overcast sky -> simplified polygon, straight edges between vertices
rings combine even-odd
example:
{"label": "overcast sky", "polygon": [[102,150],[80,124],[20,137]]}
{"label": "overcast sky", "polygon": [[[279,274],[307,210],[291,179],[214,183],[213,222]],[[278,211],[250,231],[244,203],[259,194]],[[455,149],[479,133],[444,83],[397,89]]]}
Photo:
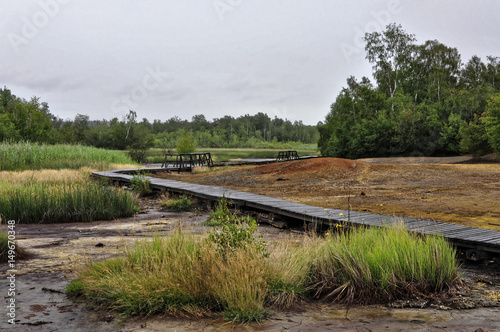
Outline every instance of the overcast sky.
{"label": "overcast sky", "polygon": [[139,118],[166,120],[174,116],[190,120],[194,114],[204,114],[208,120],[226,115],[237,116],[259,112],[311,124],[323,121],[332,103],[350,75],[372,78],[370,66],[366,59],[361,38],[365,32],[382,31],[388,23],[400,23],[406,32],[415,34],[418,44],[434,38],[448,46],[457,48],[466,63],[475,53],[485,61],[487,55],[500,56],[500,1],[492,0],[477,1],[463,0],[445,1],[417,0],[351,1],[319,0],[40,0],[0,0],[0,86],[7,86],[15,95],[29,99],[33,95],[48,103],[52,113],[64,119],[74,119],[76,114],[87,114],[92,119],[122,118],[130,109],[136,111]]}

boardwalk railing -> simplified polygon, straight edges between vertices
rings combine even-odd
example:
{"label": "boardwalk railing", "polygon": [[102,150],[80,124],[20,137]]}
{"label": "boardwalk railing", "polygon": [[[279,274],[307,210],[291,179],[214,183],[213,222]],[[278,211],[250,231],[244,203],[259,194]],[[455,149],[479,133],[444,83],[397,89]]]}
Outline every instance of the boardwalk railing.
{"label": "boardwalk railing", "polygon": [[278,161],[282,161],[295,160],[299,158],[298,155],[297,151],[293,150],[290,150],[286,151],[279,151],[276,160]]}
{"label": "boardwalk railing", "polygon": [[171,168],[182,171],[190,170],[194,167],[200,166],[204,166],[213,167],[213,161],[210,153],[202,152],[204,153],[197,153],[175,154],[165,154],[164,160],[161,167],[164,168]]}

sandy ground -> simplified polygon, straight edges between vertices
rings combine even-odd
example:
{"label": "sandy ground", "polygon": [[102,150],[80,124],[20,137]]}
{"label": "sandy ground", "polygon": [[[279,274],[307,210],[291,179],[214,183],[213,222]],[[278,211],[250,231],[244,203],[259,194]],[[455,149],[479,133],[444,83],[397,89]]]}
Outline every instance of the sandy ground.
{"label": "sandy ground", "polygon": [[316,206],[383,214],[390,216],[405,216],[460,224],[468,226],[500,230],[500,163],[478,164],[455,164],[459,162],[471,162],[469,157],[449,157],[447,158],[389,158],[373,160],[351,160],[331,158],[320,158],[305,160],[284,162],[258,166],[243,166],[227,168],[217,168],[209,172],[196,174],[184,173],[160,173],[155,176],[204,184],[217,185],[275,197]]}
{"label": "sandy ground", "polygon": [[[499,307],[500,299],[500,264],[497,258],[465,266],[463,278],[465,286],[444,301],[418,299],[386,305],[359,306],[348,308],[342,306],[314,303],[305,305],[301,312],[273,312],[271,318],[263,322],[246,325],[234,325],[216,317],[201,319],[176,319],[168,317],[157,317],[122,319],[119,315],[101,310],[93,311],[80,302],[68,299],[64,293],[76,265],[86,261],[100,259],[123,253],[126,247],[134,244],[137,239],[151,236],[152,232],[169,233],[181,220],[192,232],[201,232],[208,229],[200,224],[207,218],[207,213],[186,213],[180,214],[157,211],[154,207],[156,203],[143,203],[149,211],[136,217],[112,221],[48,225],[16,225],[17,242],[33,256],[30,260],[17,261],[16,286],[16,325],[8,325],[5,306],[1,310],[0,328],[19,331],[318,331],[475,331],[481,327],[484,331],[500,331]],[[289,233],[272,227],[260,226],[259,231],[269,240]],[[0,290],[6,306],[9,283],[2,277]],[[1,274],[5,275],[8,267],[4,263],[0,268]],[[471,308],[460,310],[451,308]]]}

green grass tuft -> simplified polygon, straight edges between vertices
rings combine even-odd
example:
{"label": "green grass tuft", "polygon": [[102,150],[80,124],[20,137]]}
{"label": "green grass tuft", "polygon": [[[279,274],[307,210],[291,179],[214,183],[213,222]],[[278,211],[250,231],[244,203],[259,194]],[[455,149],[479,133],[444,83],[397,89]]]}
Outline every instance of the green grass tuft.
{"label": "green grass tuft", "polygon": [[47,185],[42,183],[34,183],[30,185],[7,185],[0,183],[0,216],[5,220],[14,220],[18,223],[48,223],[83,222],[97,220],[111,220],[115,218],[130,216],[138,211],[135,197],[131,193],[116,187],[104,185],[90,181],[83,183],[64,183]]}
{"label": "green grass tuft", "polygon": [[183,211],[189,211],[191,210],[193,206],[190,198],[185,196],[181,196],[179,199],[175,200],[168,200],[164,202],[160,205],[164,208],[180,212]]}

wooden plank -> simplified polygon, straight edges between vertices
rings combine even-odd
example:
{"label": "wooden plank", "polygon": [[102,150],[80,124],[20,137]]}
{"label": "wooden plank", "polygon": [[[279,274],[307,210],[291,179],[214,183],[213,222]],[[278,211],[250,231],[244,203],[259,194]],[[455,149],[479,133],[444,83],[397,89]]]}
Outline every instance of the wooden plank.
{"label": "wooden plank", "polygon": [[[395,225],[402,220],[407,230],[425,234],[439,234],[453,241],[483,244],[500,250],[500,231],[474,228],[450,223],[435,222],[430,220],[409,218],[397,218],[383,215],[353,211],[317,207],[253,193],[210,185],[202,185],[173,180],[149,177],[154,187],[162,187],[168,190],[205,198],[216,199],[225,196],[236,203],[273,212],[301,220],[316,221],[321,223],[332,222],[349,222],[357,225],[378,226],[376,227]],[[129,182],[134,176],[124,172],[137,172],[136,168],[128,170],[122,170],[94,172],[93,176],[110,178],[115,181]]]}

